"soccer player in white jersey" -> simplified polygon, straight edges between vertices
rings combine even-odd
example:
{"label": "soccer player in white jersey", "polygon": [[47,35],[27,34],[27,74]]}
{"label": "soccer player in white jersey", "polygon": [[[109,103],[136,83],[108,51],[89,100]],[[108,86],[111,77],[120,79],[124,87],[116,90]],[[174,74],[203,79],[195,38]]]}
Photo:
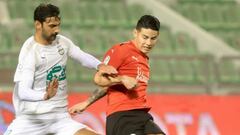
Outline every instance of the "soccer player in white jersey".
{"label": "soccer player in white jersey", "polygon": [[96,135],[97,133],[85,125],[82,124],[71,119],[71,118],[67,111],[68,102],[67,101],[66,65],[68,56],[77,61],[86,67],[96,69],[105,74],[117,74],[117,71],[113,67],[102,64],[100,61],[91,55],[84,52],[69,39],[63,36],[58,34],[60,29],[60,19],[59,15],[60,13],[59,8],[51,4],[41,4],[34,10],[34,16],[35,34],[26,40],[21,49],[19,56],[18,66],[17,67],[14,78],[15,86],[13,94],[13,101],[16,117],[9,126],[4,135],[46,135],[50,134],[59,135]]}

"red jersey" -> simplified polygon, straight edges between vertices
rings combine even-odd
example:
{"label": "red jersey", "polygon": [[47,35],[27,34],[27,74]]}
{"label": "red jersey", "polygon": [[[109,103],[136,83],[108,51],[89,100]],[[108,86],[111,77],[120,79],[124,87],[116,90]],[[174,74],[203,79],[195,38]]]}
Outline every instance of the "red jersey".
{"label": "red jersey", "polygon": [[149,110],[151,108],[147,105],[146,96],[146,91],[148,83],[149,77],[149,70],[148,57],[143,53],[137,49],[133,42],[129,41],[124,43],[118,44],[114,46],[108,50],[104,57],[104,63],[108,65],[110,65],[116,68],[120,76],[121,75],[125,75],[136,78],[138,82],[138,87],[133,90],[128,90],[122,85],[115,85],[110,87],[107,92],[107,100],[108,104],[107,109],[107,115],[109,115],[115,112],[127,110],[140,109],[145,109]]}

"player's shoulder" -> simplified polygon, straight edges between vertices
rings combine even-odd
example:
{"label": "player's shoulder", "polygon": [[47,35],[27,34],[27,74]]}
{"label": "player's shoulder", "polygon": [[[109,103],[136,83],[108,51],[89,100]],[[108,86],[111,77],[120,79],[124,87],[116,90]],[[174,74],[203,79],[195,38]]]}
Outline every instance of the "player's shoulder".
{"label": "player's shoulder", "polygon": [[22,51],[27,50],[29,51],[30,50],[34,47],[33,46],[34,42],[35,44],[34,37],[32,36],[28,38],[23,44],[21,49]]}
{"label": "player's shoulder", "polygon": [[129,49],[129,44],[131,44],[127,41],[128,42],[122,42],[114,45],[108,50],[107,54],[112,53],[117,53],[119,55],[126,55],[126,53],[127,53]]}
{"label": "player's shoulder", "polygon": [[19,60],[25,59],[27,55],[28,57],[29,55],[29,59],[30,57],[31,59],[34,54],[35,48],[34,50],[36,42],[35,41],[33,36],[32,36],[28,38],[24,43],[21,48],[19,55]]}
{"label": "player's shoulder", "polygon": [[119,43],[119,46],[124,47],[128,47],[131,43],[131,41],[127,41]]}
{"label": "player's shoulder", "polygon": [[59,34],[58,33],[56,40],[58,40],[58,42],[63,43],[72,43],[71,39],[70,39],[67,37],[63,35]]}
{"label": "player's shoulder", "polygon": [[129,41],[125,41],[127,42],[122,42],[114,45],[113,48],[125,49],[126,47],[126,49],[129,48],[130,44],[131,46],[131,42]]}
{"label": "player's shoulder", "polygon": [[58,39],[63,40],[71,40],[69,38],[63,35],[59,34],[57,36]]}
{"label": "player's shoulder", "polygon": [[71,39],[70,39],[67,37],[63,35],[58,34],[55,41],[56,43],[56,44],[60,45],[64,48],[68,50],[70,47],[71,49],[72,44],[73,46],[74,44]]}

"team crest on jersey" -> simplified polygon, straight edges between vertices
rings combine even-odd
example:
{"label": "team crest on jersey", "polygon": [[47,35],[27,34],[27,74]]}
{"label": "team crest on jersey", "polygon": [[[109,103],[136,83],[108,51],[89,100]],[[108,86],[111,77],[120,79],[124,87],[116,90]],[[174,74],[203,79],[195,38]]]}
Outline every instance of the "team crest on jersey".
{"label": "team crest on jersey", "polygon": [[57,47],[58,49],[58,53],[61,55],[63,55],[65,52],[63,48],[61,47],[63,46],[59,46]]}

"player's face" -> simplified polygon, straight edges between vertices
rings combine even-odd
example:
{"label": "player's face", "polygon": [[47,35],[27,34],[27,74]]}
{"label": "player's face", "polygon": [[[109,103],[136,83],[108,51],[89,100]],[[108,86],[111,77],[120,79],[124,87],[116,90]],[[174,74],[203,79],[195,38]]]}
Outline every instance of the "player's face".
{"label": "player's face", "polygon": [[60,30],[60,18],[56,17],[50,17],[46,18],[45,22],[43,22],[42,27],[42,38],[46,40],[49,44],[50,43],[56,39],[56,37]]}
{"label": "player's face", "polygon": [[154,47],[157,42],[158,37],[159,33],[158,31],[150,29],[142,28],[140,30],[136,30],[135,28],[134,33],[135,38],[136,46],[139,50],[145,54],[149,53],[153,47]]}

